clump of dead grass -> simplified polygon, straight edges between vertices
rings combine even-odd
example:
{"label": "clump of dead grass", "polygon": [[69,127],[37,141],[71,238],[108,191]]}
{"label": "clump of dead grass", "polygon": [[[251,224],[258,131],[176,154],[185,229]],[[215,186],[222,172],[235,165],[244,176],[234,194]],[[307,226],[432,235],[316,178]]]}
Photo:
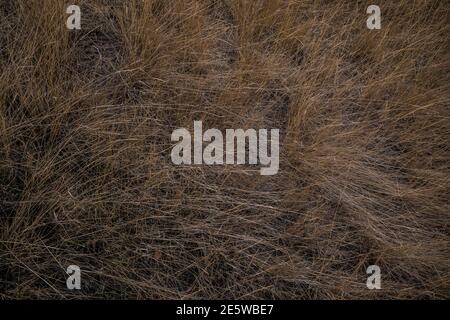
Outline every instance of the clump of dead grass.
{"label": "clump of dead grass", "polygon": [[[58,0],[20,2],[2,1],[0,12],[0,298],[276,298],[449,298],[449,95],[448,61],[449,7],[445,1],[378,1],[382,11],[382,30],[370,31],[365,28],[367,1],[161,1],[76,1],[82,8],[82,31],[69,32],[65,28],[65,4]],[[176,167],[170,162],[170,133],[177,127],[191,127],[194,120],[201,120],[210,128],[281,128],[281,173],[272,177],[261,177],[253,167]],[[65,268],[72,263],[82,267],[83,291],[71,292],[65,288]],[[372,292],[365,287],[366,267],[373,263],[382,267],[382,290]]]}

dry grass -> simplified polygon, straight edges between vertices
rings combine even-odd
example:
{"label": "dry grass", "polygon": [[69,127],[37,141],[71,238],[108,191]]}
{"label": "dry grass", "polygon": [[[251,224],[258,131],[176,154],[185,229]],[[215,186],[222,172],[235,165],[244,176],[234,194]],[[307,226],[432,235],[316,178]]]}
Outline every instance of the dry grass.
{"label": "dry grass", "polygon": [[[167,298],[285,298],[289,299],[418,298],[450,298],[449,112],[449,57],[450,7],[447,1],[193,1],[134,0],[126,1],[76,0],[82,9],[82,31],[67,31],[65,5],[61,0],[0,1],[0,298]],[[264,177],[252,166],[174,166],[170,159],[170,134],[175,128],[192,126],[194,120],[203,120],[205,128],[281,128],[280,174]],[[65,270],[70,263],[81,266],[83,291],[67,291]],[[367,6],[374,2],[382,8],[382,30],[370,31],[365,26]],[[367,290],[365,269],[370,263],[381,266],[383,290]]]}

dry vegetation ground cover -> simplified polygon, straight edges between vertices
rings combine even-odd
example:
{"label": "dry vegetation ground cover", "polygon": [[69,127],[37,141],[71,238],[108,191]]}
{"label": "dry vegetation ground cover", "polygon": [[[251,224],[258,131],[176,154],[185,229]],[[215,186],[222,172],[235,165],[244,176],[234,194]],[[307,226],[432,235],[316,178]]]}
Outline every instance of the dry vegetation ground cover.
{"label": "dry vegetation ground cover", "polygon": [[[60,0],[0,1],[0,298],[146,298],[150,299],[231,298],[345,299],[360,298],[450,298],[449,115],[449,58],[450,4],[446,1],[248,1],[78,0],[68,4]],[[261,176],[254,166],[174,166],[170,159],[170,132],[179,127],[191,128],[195,119],[210,128],[280,128],[280,172],[273,176]],[[82,291],[67,291],[65,268],[74,263],[82,268]],[[66,30],[66,5],[79,4],[82,10],[82,31]],[[382,9],[382,30],[366,29],[366,7],[374,2]],[[382,290],[366,289],[366,268],[373,263],[382,269]]]}

